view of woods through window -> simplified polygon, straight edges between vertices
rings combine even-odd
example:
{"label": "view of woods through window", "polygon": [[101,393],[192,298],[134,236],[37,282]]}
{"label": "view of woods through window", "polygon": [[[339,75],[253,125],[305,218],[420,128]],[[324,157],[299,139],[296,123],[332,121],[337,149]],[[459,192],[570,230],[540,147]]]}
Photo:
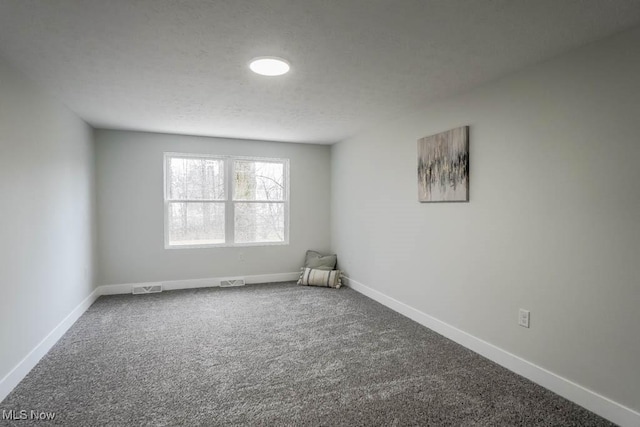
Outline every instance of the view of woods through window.
{"label": "view of woods through window", "polygon": [[284,233],[285,215],[283,202],[285,197],[284,164],[280,163],[271,163],[252,161],[235,161],[234,174],[234,184],[235,242],[239,243],[262,242],[279,242],[284,241]]}
{"label": "view of woods through window", "polygon": [[165,172],[166,185],[165,198],[166,222],[165,239],[168,247],[285,243],[287,239],[286,219],[288,206],[287,181],[287,160],[227,158],[167,154]]}

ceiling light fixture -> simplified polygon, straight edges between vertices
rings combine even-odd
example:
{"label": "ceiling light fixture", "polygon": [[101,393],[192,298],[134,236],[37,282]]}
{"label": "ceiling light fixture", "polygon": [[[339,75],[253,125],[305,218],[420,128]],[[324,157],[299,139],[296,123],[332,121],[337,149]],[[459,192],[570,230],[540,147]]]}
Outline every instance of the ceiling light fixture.
{"label": "ceiling light fixture", "polygon": [[250,69],[255,73],[267,76],[277,76],[285,74],[290,70],[290,63],[282,58],[269,56],[253,58],[249,64]]}

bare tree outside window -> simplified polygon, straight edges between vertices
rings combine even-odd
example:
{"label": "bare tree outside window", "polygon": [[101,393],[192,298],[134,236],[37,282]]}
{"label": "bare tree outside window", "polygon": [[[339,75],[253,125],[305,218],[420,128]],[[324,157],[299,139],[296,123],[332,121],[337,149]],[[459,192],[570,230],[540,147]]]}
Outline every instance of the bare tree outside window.
{"label": "bare tree outside window", "polygon": [[283,162],[264,162],[240,160],[236,160],[234,167],[235,175],[234,179],[235,191],[235,224],[236,242],[246,243],[251,242],[273,242],[284,241],[285,223],[284,203],[285,199],[285,171]]}
{"label": "bare tree outside window", "polygon": [[225,214],[224,161],[220,159],[194,158],[171,158],[168,166],[169,212],[169,235],[171,244],[184,245],[220,244],[225,242]]}

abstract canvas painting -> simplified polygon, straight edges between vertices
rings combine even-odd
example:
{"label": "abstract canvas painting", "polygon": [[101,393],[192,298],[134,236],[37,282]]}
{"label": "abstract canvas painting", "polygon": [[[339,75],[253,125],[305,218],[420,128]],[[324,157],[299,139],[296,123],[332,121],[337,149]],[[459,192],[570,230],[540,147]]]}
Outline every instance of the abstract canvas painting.
{"label": "abstract canvas painting", "polygon": [[434,135],[418,139],[418,189],[420,202],[440,202],[469,201],[469,126],[464,126]]}

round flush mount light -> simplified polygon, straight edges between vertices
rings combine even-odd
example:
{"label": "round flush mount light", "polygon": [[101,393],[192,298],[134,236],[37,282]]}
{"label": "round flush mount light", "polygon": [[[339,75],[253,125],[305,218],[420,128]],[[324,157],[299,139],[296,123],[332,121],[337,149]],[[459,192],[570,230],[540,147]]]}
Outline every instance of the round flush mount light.
{"label": "round flush mount light", "polygon": [[282,58],[269,56],[253,58],[249,64],[250,69],[255,73],[267,76],[279,76],[285,74],[290,70],[290,63]]}

